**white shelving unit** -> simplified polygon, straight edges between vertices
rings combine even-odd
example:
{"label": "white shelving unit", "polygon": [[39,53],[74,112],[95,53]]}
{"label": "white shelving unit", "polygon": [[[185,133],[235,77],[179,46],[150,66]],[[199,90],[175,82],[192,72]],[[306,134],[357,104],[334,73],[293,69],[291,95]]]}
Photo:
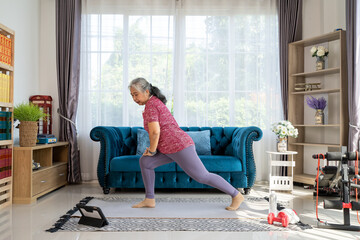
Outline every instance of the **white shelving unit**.
{"label": "white shelving unit", "polygon": [[[266,151],[267,154],[268,152],[269,160],[269,167],[270,171],[269,176],[269,193],[273,190],[293,191],[293,169],[295,166],[294,156],[298,153],[294,151],[280,152]],[[286,176],[282,176],[274,175],[273,167],[287,167],[291,169],[291,175]],[[289,156],[291,160],[285,161],[280,161],[278,158],[281,156],[287,156],[285,155]],[[289,170],[288,173],[290,172]]]}

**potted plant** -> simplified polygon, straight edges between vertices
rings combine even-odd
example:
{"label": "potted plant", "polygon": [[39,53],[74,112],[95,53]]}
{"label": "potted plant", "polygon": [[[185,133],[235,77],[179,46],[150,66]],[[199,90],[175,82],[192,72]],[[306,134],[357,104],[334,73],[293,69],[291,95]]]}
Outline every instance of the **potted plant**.
{"label": "potted plant", "polygon": [[30,147],[36,145],[38,128],[38,123],[37,123],[39,119],[47,117],[47,115],[38,106],[31,103],[21,103],[16,105],[14,109],[14,118],[20,121],[19,131],[20,145],[22,147]]}
{"label": "potted plant", "polygon": [[298,136],[298,129],[297,129],[288,121],[279,121],[281,122],[274,123],[272,128],[272,132],[274,132],[277,136],[278,137],[277,142],[277,151],[280,152],[286,152],[287,150],[287,139],[288,137],[292,137],[297,138]]}
{"label": "potted plant", "polygon": [[316,70],[321,70],[325,68],[325,57],[327,57],[329,53],[329,50],[326,48],[322,46],[313,46],[310,50],[312,57],[316,57]]}
{"label": "potted plant", "polygon": [[314,96],[310,96],[306,98],[306,102],[309,107],[314,109],[316,110],[315,117],[315,124],[318,125],[323,125],[324,123],[324,110],[327,104],[327,102],[324,97],[318,98],[312,97]]}

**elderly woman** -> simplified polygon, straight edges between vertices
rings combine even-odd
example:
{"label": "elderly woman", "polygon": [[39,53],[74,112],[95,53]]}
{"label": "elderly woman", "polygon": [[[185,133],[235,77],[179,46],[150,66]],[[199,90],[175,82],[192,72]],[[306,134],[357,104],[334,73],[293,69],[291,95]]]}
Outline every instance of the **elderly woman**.
{"label": "elderly woman", "polygon": [[131,207],[136,208],[148,207],[152,208],[155,207],[154,189],[155,175],[154,169],[158,167],[175,161],[191,178],[201,183],[209,185],[222,191],[228,194],[232,197],[232,202],[230,206],[226,207],[227,210],[237,210],[244,199],[240,192],[236,189],[220,176],[212,173],[208,172],[199,158],[196,152],[194,143],[191,137],[180,128],[172,115],[166,106],[166,98],[157,87],[153,86],[143,78],[138,78],[131,81],[129,88],[132,97],[135,102],[140,105],[145,105],[145,109],[143,113],[144,128],[149,133],[150,145],[145,151],[140,159],[140,163],[141,171],[146,193],[145,199],[141,202]]}

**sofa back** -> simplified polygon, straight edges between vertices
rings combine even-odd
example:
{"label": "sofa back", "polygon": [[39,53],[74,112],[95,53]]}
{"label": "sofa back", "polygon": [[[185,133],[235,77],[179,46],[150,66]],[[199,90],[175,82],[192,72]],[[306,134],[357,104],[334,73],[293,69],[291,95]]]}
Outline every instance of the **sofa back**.
{"label": "sofa back", "polygon": [[[238,127],[182,127],[180,128],[186,132],[191,131],[199,131],[210,130],[210,137],[211,151],[212,155],[233,155],[232,140],[233,135],[237,128]],[[121,150],[121,155],[135,155],[137,146],[137,132],[138,128],[143,129],[142,127],[119,127],[121,135],[122,141],[124,144]]]}

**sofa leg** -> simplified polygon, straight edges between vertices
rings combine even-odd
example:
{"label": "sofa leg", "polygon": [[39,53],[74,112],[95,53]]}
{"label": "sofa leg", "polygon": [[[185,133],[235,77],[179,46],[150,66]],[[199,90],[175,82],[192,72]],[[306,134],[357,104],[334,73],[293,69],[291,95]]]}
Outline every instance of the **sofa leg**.
{"label": "sofa leg", "polygon": [[103,193],[105,194],[109,194],[110,192],[110,188],[103,187]]}
{"label": "sofa leg", "polygon": [[244,195],[248,195],[249,194],[251,189],[249,188],[244,188]]}

